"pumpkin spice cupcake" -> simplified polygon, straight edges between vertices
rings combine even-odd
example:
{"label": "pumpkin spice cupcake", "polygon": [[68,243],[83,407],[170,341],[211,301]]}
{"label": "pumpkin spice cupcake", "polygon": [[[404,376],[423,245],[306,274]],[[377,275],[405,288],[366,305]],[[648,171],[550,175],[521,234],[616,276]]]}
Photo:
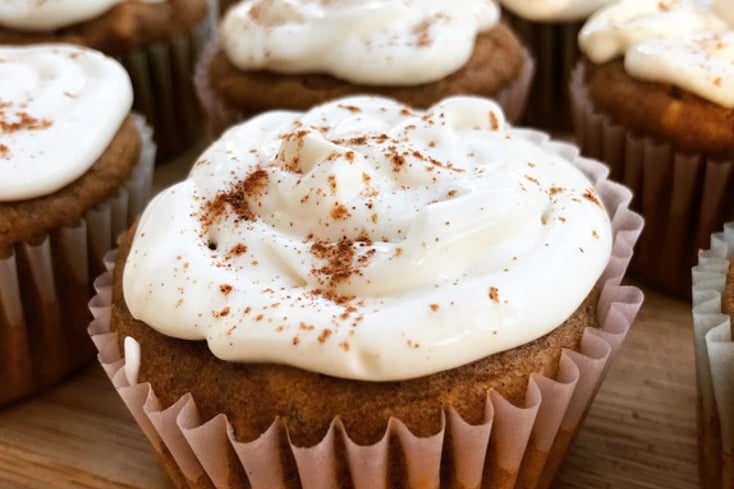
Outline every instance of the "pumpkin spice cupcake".
{"label": "pumpkin spice cupcake", "polygon": [[643,222],[626,208],[630,192],[607,180],[603,165],[581,158],[572,146],[549,142],[544,134],[509,128],[497,104],[477,97],[450,97],[422,112],[387,98],[360,96],[329,102],[305,112],[268,112],[229,130],[201,156],[187,180],[158,195],[110,263],[115,269],[96,283],[101,293],[91,304],[98,317],[90,328],[103,365],[178,487],[415,487],[547,487],[574,436],[613,353],[618,348],[642,299],[638,289],[618,286]]}
{"label": "pumpkin spice cupcake", "polygon": [[0,404],[32,393],[57,381],[93,357],[94,348],[84,334],[89,318],[87,303],[92,291],[92,280],[103,268],[102,259],[120,232],[128,226],[145,204],[149,190],[155,151],[150,132],[137,117],[131,116],[132,90],[128,76],[117,62],[89,49],[59,44],[0,48],[0,230]]}
{"label": "pumpkin spice cupcake", "polygon": [[28,1],[0,2],[0,44],[19,45],[56,42],[77,44],[98,50],[118,59],[130,74],[134,92],[134,109],[143,114],[154,129],[159,159],[165,160],[193,145],[201,134],[201,119],[191,79],[202,47],[212,33],[216,15],[215,0],[55,0],[42,2]]}
{"label": "pumpkin spice cupcake", "polygon": [[624,0],[613,3],[593,16],[582,30],[579,39],[585,59],[574,72],[571,86],[577,139],[583,152],[608,163],[612,176],[628,185],[636,196],[632,205],[644,215],[646,226],[632,268],[641,278],[664,291],[682,297],[690,298],[690,268],[694,263],[698,249],[705,247],[710,234],[734,217],[734,34],[734,4],[719,0],[709,4],[690,0]]}
{"label": "pumpkin spice cupcake", "polygon": [[531,58],[510,29],[499,21],[499,9],[494,3],[483,0],[464,0],[457,2],[410,0],[366,2],[310,0],[284,1],[253,0],[240,2],[229,9],[220,25],[219,38],[209,45],[197,69],[196,82],[199,95],[216,136],[236,122],[264,111],[278,109],[303,110],[336,98],[365,93],[389,96],[412,106],[425,108],[450,95],[470,94],[497,98],[512,122],[522,114],[533,68]]}

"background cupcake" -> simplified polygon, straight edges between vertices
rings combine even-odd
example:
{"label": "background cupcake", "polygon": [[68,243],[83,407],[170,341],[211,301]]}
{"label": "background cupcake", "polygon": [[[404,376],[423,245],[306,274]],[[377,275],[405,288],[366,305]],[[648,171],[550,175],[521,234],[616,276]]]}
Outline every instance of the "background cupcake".
{"label": "background cupcake", "polygon": [[299,0],[291,2],[257,0],[242,2],[230,8],[221,23],[218,41],[212,42],[197,69],[197,89],[216,136],[235,122],[266,110],[281,109],[303,110],[335,98],[364,93],[386,95],[416,107],[427,107],[448,95],[473,94],[496,98],[513,122],[522,113],[532,70],[530,57],[509,28],[499,22],[499,9],[494,3],[481,0],[466,0],[455,2],[403,0],[360,3],[342,1],[326,3],[314,0]]}
{"label": "background cupcake", "polygon": [[693,316],[695,331],[695,348],[698,392],[699,456],[702,485],[705,489],[730,488],[734,482],[734,397],[734,346],[732,328],[734,321],[734,223],[728,223],[722,232],[711,235],[711,247],[700,254],[698,264],[693,270]]}
{"label": "background cupcake", "polygon": [[66,45],[39,45],[31,47],[0,47],[0,232],[0,403],[16,399],[53,383],[92,358],[94,349],[84,335],[89,316],[87,305],[93,279],[102,268],[102,256],[111,248],[117,235],[130,224],[145,203],[149,189],[155,150],[142,120],[129,115],[133,95],[128,76],[119,64],[95,51]]}
{"label": "background cupcake", "polygon": [[[604,166],[578,157],[574,147],[550,142],[540,133],[509,129],[498,106],[482,98],[452,97],[422,112],[382,97],[351,97],[319,106],[305,113],[270,112],[230,130],[199,159],[187,180],[156,197],[120,250],[113,279],[108,273],[98,284],[106,302],[92,302],[99,319],[90,327],[106,370],[180,487],[242,485],[247,479],[255,487],[279,487],[292,480],[302,487],[341,487],[347,479],[356,487],[423,482],[430,487],[547,487],[642,299],[638,289],[618,287],[642,221],[626,209],[629,191],[607,181]],[[564,272],[579,269],[572,281]]]}
{"label": "background cupcake", "polygon": [[570,130],[571,120],[567,87],[571,70],[579,58],[579,53],[577,41],[578,34],[584,22],[592,13],[613,0],[498,0],[503,8],[503,19],[511,26],[530,50],[536,61],[536,73],[531,90],[527,108],[521,122],[526,125],[554,130]]}
{"label": "background cupcake", "polygon": [[83,45],[103,52],[118,59],[130,74],[135,95],[134,109],[143,114],[154,129],[154,136],[159,149],[159,159],[166,159],[191,146],[200,135],[201,127],[200,115],[191,80],[203,44],[211,35],[217,5],[206,0],[108,0],[101,2],[59,0],[51,2],[3,2],[0,6],[0,43],[13,45],[49,42],[63,42]]}
{"label": "background cupcake", "polygon": [[632,268],[639,276],[664,291],[686,298],[690,293],[689,268],[693,265],[697,250],[704,247],[710,234],[734,217],[734,134],[731,123],[734,113],[734,4],[722,1],[709,4],[688,0],[658,2],[650,0],[626,0],[616,2],[593,16],[580,33],[580,45],[586,60],[575,70],[571,86],[577,138],[583,152],[608,163],[613,176],[628,185],[636,196],[632,206],[640,210],[647,222]]}

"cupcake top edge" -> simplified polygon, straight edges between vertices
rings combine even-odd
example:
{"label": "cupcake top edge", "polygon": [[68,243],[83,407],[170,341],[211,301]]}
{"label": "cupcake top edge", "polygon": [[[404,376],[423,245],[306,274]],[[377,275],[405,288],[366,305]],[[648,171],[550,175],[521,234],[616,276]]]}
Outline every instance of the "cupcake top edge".
{"label": "cupcake top edge", "polygon": [[[59,29],[95,18],[103,14],[116,5],[130,0],[48,0],[44,1],[30,0],[14,0],[12,1],[0,2],[0,26],[23,31],[43,32]],[[131,0],[143,3],[163,3],[168,0]]]}
{"label": "cupcake top edge", "polygon": [[490,30],[499,20],[499,8],[491,0],[459,0],[448,2],[441,0],[327,0],[253,0],[240,3],[230,8],[222,21],[220,29],[221,45],[229,60],[241,70],[265,70],[282,73],[325,73],[353,83],[380,85],[414,85],[436,81],[460,69],[470,58],[477,34]]}
{"label": "cupcake top edge", "polygon": [[565,322],[589,294],[609,261],[612,239],[609,217],[591,183],[572,162],[506,125],[500,106],[489,100],[472,97],[452,97],[419,112],[388,98],[362,96],[337,100],[304,112],[268,112],[229,130],[202,155],[186,180],[159,194],[142,215],[123,273],[124,298],[132,315],[163,334],[182,339],[206,340],[213,354],[226,361],[281,363],[338,377],[375,381],[409,379],[449,369],[534,340]]}
{"label": "cupcake top edge", "polygon": [[597,10],[614,0],[499,0],[500,4],[506,9],[516,15],[528,20],[534,21],[555,22],[567,22],[578,21],[584,19]]}
{"label": "cupcake top edge", "polygon": [[579,45],[586,58],[599,65],[623,57],[625,70],[632,77],[648,81],[672,84],[726,108],[734,108],[734,3],[727,0],[618,0],[594,14],[584,26],[579,35]]}
{"label": "cupcake top edge", "polygon": [[94,50],[63,44],[49,44],[23,47],[0,46],[0,201],[19,201],[50,194],[74,181],[89,169],[104,151],[129,113],[132,103],[132,87],[128,75],[118,62]]}

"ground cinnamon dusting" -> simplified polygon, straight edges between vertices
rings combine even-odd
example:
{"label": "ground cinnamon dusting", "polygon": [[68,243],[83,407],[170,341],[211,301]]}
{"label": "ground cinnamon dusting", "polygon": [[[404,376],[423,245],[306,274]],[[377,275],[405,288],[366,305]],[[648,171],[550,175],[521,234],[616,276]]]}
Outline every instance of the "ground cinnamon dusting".
{"label": "ground cinnamon dusting", "polygon": [[602,207],[602,205],[593,189],[589,188],[584,192],[583,197],[588,200],[600,207]]}
{"label": "ground cinnamon dusting", "polygon": [[324,344],[332,334],[331,330],[327,328],[327,329],[322,330],[318,338],[318,342],[321,344]]}
{"label": "ground cinnamon dusting", "polygon": [[492,130],[497,131],[499,128],[499,122],[496,114],[492,111],[489,112],[489,117]]}
{"label": "ground cinnamon dusting", "polygon": [[257,221],[257,215],[249,208],[248,198],[254,198],[262,194],[267,188],[269,178],[267,172],[262,169],[257,169],[249,175],[242,181],[236,183],[228,190],[217,193],[213,199],[204,203],[198,217],[202,227],[203,234],[207,233],[209,228],[225,215],[229,211],[233,212],[238,218],[247,221]]}
{"label": "ground cinnamon dusting", "polygon": [[0,144],[0,158],[6,159],[10,159],[11,154],[10,150],[8,146],[3,144]]}
{"label": "ground cinnamon dusting", "polygon": [[334,220],[345,220],[352,216],[347,208],[342,204],[336,203],[330,214]]}
{"label": "ground cinnamon dusting", "polygon": [[491,286],[489,288],[489,296],[493,303],[499,303],[499,291],[497,287]]}

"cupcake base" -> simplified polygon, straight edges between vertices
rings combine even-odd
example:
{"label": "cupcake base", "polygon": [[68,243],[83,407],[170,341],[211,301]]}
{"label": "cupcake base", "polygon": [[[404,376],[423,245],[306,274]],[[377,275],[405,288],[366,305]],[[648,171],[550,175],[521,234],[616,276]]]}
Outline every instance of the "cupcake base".
{"label": "cupcake base", "polygon": [[[640,217],[626,209],[631,197],[627,190],[606,180],[606,170],[596,162],[579,158],[576,163],[593,181],[612,217],[615,238],[613,256],[598,284],[602,291],[598,306],[599,329],[587,328],[578,351],[565,351],[554,380],[531,374],[523,407],[514,406],[495,392],[487,392],[484,420],[473,425],[466,422],[449,406],[444,409],[440,431],[422,438],[410,432],[400,420],[392,418],[382,439],[373,445],[363,446],[353,442],[338,417],[333,420],[324,438],[313,446],[301,447],[292,442],[282,421],[278,419],[256,439],[246,442],[236,441],[233,429],[223,414],[207,420],[201,418],[194,399],[187,394],[169,406],[163,406],[150,385],[136,383],[135,362],[123,359],[117,334],[110,332],[111,272],[104,275],[95,283],[99,293],[91,303],[95,319],[88,330],[100,352],[99,360],[178,487],[227,487],[232,484],[263,488],[285,487],[336,488],[347,478],[355,488],[392,487],[391,481],[400,481],[409,487],[440,487],[545,488],[549,486],[581,423],[612,357],[619,347],[642,301],[642,295],[637,288],[619,286],[642,224]],[[545,142],[554,152],[576,159],[577,151],[569,145]],[[538,133],[517,130],[515,135],[542,141],[546,138]],[[111,254],[106,261],[110,268],[115,261]]]}
{"label": "cupcake base", "polygon": [[576,139],[583,154],[609,164],[612,178],[627,185],[635,195],[631,207],[643,215],[646,225],[631,265],[631,271],[648,283],[665,292],[690,301],[690,269],[694,264],[698,250],[705,247],[711,233],[721,228],[725,221],[734,219],[734,160],[713,158],[703,154],[686,154],[679,152],[669,143],[633,133],[596,110],[589,97],[585,82],[585,69],[581,63],[573,70],[570,87]]}
{"label": "cupcake base", "polygon": [[87,304],[94,277],[104,270],[103,257],[113,246],[115,237],[125,230],[145,206],[150,191],[155,150],[150,129],[145,126],[141,117],[137,121],[141,135],[142,147],[140,160],[128,180],[116,194],[87,211],[77,226],[57,229],[33,242],[15,243],[9,256],[0,258],[0,344],[2,348],[0,356],[0,404],[21,398],[59,381],[73,371],[93,358],[94,347],[85,337],[85,328],[90,319]]}
{"label": "cupcake base", "polygon": [[693,268],[692,275],[694,338],[698,395],[699,467],[703,489],[734,489],[734,340],[732,333],[730,316],[722,313],[721,297],[725,287],[730,260],[734,253],[734,222],[724,226],[724,231],[711,235],[711,248],[701,252],[697,266]]}

